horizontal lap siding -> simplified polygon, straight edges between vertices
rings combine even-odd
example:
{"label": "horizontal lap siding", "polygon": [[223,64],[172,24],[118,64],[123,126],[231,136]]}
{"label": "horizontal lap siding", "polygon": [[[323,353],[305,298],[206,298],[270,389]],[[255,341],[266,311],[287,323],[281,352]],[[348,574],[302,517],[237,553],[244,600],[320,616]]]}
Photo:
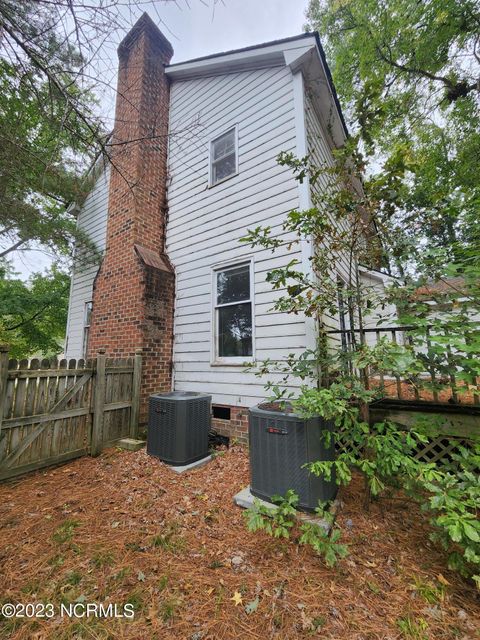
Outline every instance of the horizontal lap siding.
{"label": "horizontal lap siding", "polygon": [[[83,335],[85,303],[92,300],[93,292],[93,283],[99,267],[97,264],[82,267],[76,262],[73,271],[68,316],[66,358],[83,358]],[[108,186],[110,171],[107,167],[101,174],[86,199],[78,215],[77,226],[84,231],[95,244],[98,250],[103,252],[105,248],[108,205]]]}
{"label": "horizontal lap siding", "polygon": [[[310,97],[306,95],[306,121],[308,148],[311,160],[315,166],[320,167],[325,166],[332,167],[334,162],[332,153],[328,143],[321,123],[320,122]],[[335,281],[338,274],[348,282],[349,277],[349,269],[347,256],[342,255],[332,265],[330,274]],[[322,192],[332,188],[327,177],[322,175],[312,188],[312,193],[314,197],[321,197]],[[338,317],[334,317],[324,314],[323,318],[323,322],[326,329],[335,330],[339,330],[339,321]],[[328,251],[328,247],[323,246],[316,249],[320,251]],[[331,337],[332,341],[338,340],[338,337]],[[345,222],[343,222],[344,229],[348,228]]]}
{"label": "horizontal lap siding", "polygon": [[[300,246],[297,252],[282,249],[274,254],[241,244],[239,240],[251,228],[261,225],[270,225],[274,236],[282,237],[282,223],[289,210],[298,207],[298,187],[289,170],[278,165],[275,159],[280,151],[294,151],[296,146],[292,76],[286,67],[275,67],[193,80],[175,81],[171,88],[169,168],[169,218],[167,232],[167,251],[176,271],[176,302],[174,364],[175,389],[210,392],[215,403],[250,407],[265,397],[264,384],[269,380],[281,382],[278,374],[261,380],[241,367],[211,365],[212,306],[211,269],[217,265],[253,257],[255,289],[255,347],[257,359],[282,359],[292,352],[301,353],[305,348],[305,324],[303,318],[270,311],[281,292],[273,292],[265,279],[270,269],[284,265],[294,257],[301,259]],[[239,175],[208,189],[208,153],[210,140],[234,125],[238,125],[239,148]]]}

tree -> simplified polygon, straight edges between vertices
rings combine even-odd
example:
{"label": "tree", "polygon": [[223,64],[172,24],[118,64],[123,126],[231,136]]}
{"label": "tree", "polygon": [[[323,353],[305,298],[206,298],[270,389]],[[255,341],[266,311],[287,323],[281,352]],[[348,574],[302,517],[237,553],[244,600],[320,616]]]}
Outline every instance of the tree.
{"label": "tree", "polygon": [[49,273],[33,275],[27,283],[4,272],[0,278],[0,307],[2,311],[0,321],[0,341],[9,345],[11,357],[22,358],[30,357],[36,354],[55,355],[62,351],[66,327],[70,280],[68,275],[53,267]]}
{"label": "tree", "polygon": [[479,98],[480,46],[480,12],[475,0],[434,0],[427,2],[406,0],[310,0],[307,29],[318,29],[326,48],[335,83],[355,134],[359,135],[362,148],[370,159],[370,185],[378,194],[380,220],[391,226],[392,236],[402,240],[393,253],[403,254],[407,245],[414,260],[418,255],[418,246],[447,247],[451,254],[462,243],[477,243],[478,237],[475,232],[480,200],[480,175],[474,159],[480,157],[480,102]]}
{"label": "tree", "polygon": [[[92,113],[95,101],[91,92],[79,82],[77,74],[84,61],[71,42],[62,39],[56,27],[54,9],[35,2],[1,2],[0,7],[1,56],[0,61],[0,229],[1,257],[8,256],[13,250],[25,250],[34,245],[39,245],[57,255],[70,255],[74,240],[88,244],[88,240],[77,231],[74,216],[67,211],[68,204],[76,200],[80,202],[89,185],[82,179],[82,175],[95,152],[94,133],[83,113]],[[95,134],[101,130],[98,122]]]}
{"label": "tree", "polygon": [[[440,466],[416,460],[417,443],[428,443],[427,433],[439,429],[434,418],[422,417],[411,430],[386,419],[375,424],[369,417],[369,404],[388,395],[387,386],[400,379],[412,390],[433,396],[453,385],[452,398],[477,395],[480,372],[480,262],[478,252],[463,246],[456,248],[457,262],[449,262],[442,253],[434,263],[441,276],[463,275],[461,290],[448,286],[438,297],[442,314],[418,296],[418,288],[432,273],[430,263],[418,265],[426,270],[406,285],[393,287],[388,296],[400,309],[399,323],[414,326],[407,331],[404,345],[384,338],[369,347],[364,338],[362,318],[371,311],[379,308],[383,298],[376,290],[362,284],[356,277],[359,258],[365,263],[377,259],[376,243],[366,242],[378,203],[364,193],[351,188],[351,181],[359,182],[358,156],[337,152],[335,167],[315,166],[308,157],[299,159],[290,154],[280,154],[279,162],[291,168],[296,179],[303,183],[307,178],[312,189],[312,208],[305,211],[292,210],[286,217],[281,234],[268,227],[253,228],[242,240],[252,246],[275,251],[281,246],[291,250],[303,238],[309,238],[315,248],[307,273],[296,259],[270,271],[266,278],[279,293],[274,305],[275,310],[314,318],[319,329],[317,345],[298,355],[293,353],[285,359],[254,364],[257,375],[282,374],[282,385],[268,383],[266,387],[273,395],[271,400],[280,404],[289,399],[295,412],[305,418],[319,416],[334,423],[335,429],[323,432],[328,447],[333,437],[340,450],[335,460],[320,460],[307,465],[312,473],[330,480],[334,469],[338,484],[349,484],[354,467],[363,475],[365,483],[365,507],[389,487],[401,487],[411,493],[429,514],[434,528],[432,539],[440,542],[447,554],[449,566],[474,579],[480,588],[480,522],[477,517],[480,500],[480,445],[475,444],[452,455],[453,463],[442,460]],[[339,262],[348,275],[343,292],[356,326],[343,332],[347,340],[340,340],[339,331],[330,332],[333,317],[339,318],[338,285],[335,277]],[[254,529],[272,527],[253,510]],[[291,379],[300,380],[300,392],[296,395],[288,389]],[[317,192],[315,184],[328,185]]]}
{"label": "tree", "polygon": [[154,0],[112,0],[108,2],[85,2],[81,0],[1,0],[0,8],[0,259],[16,250],[39,244],[57,255],[70,255],[73,242],[88,244],[87,238],[76,230],[74,216],[65,209],[72,201],[81,202],[90,185],[84,178],[85,171],[98,156],[109,163],[111,152],[108,142],[109,127],[103,121],[94,93],[99,86],[115,92],[116,77],[113,59],[111,78],[99,73],[95,63],[107,40],[117,31],[126,33],[141,8],[155,5]]}

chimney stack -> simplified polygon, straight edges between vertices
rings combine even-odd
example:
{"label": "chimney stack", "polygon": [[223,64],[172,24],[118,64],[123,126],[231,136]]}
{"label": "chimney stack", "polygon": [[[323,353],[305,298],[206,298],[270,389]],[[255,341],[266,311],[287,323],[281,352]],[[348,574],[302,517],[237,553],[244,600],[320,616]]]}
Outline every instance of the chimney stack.
{"label": "chimney stack", "polygon": [[140,348],[143,354],[142,387],[140,421],[146,421],[148,396],[152,393],[171,390],[175,281],[173,269],[165,253],[165,236],[167,217],[166,189],[169,104],[169,83],[164,71],[173,54],[172,46],[145,12],[118,47],[119,68],[114,131],[111,143],[111,172],[109,192],[106,251],[94,284],[93,309],[89,334],[88,355],[93,358],[100,349],[105,349],[107,357],[131,357]]}

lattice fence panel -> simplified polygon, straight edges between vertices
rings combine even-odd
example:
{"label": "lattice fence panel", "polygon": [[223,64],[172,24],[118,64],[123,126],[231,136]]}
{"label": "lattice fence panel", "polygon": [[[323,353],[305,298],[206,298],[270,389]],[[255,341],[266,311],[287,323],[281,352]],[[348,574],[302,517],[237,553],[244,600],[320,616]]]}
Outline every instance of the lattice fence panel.
{"label": "lattice fence panel", "polygon": [[[415,458],[426,463],[436,463],[440,464],[444,459],[450,462],[452,453],[458,453],[460,447],[469,448],[471,445],[471,441],[465,438],[441,435],[429,439],[427,443],[418,442]],[[343,451],[354,452],[356,456],[360,450],[347,444],[348,439],[346,434],[337,441],[336,446],[337,454]]]}

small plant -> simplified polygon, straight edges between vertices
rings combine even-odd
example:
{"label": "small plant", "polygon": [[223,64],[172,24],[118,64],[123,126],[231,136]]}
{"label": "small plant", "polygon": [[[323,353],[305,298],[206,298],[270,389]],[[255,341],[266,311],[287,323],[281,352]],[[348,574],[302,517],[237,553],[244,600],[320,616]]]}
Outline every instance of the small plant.
{"label": "small plant", "polygon": [[337,563],[339,559],[346,557],[348,554],[348,547],[344,544],[338,543],[342,533],[337,529],[333,530],[330,537],[323,527],[305,522],[301,527],[302,534],[299,539],[299,543],[308,545],[319,555],[323,557],[327,566],[331,568]]}
{"label": "small plant", "polygon": [[91,562],[96,568],[100,568],[106,566],[112,565],[114,561],[114,557],[113,553],[107,550],[98,550],[93,556]]}
{"label": "small plant", "polygon": [[213,560],[208,566],[208,568],[213,569],[217,569],[222,568],[224,567],[224,563],[218,560]]}
{"label": "small plant", "polygon": [[403,636],[408,640],[428,640],[428,636],[424,632],[428,630],[428,625],[424,619],[420,617],[417,622],[412,616],[409,615],[405,617],[397,619],[397,625]]}
{"label": "small plant", "polygon": [[[245,512],[244,516],[246,520],[248,530],[254,532],[262,529],[269,535],[276,538],[291,538],[291,534],[297,522],[297,507],[299,499],[297,494],[292,490],[288,490],[285,497],[273,496],[271,501],[277,504],[277,508],[269,508],[255,500],[253,506]],[[296,529],[294,540],[299,544],[310,546],[318,555],[322,556],[329,567],[333,567],[339,559],[345,557],[348,553],[348,546],[340,543],[341,530],[334,528],[334,517],[327,509],[327,503],[320,503],[315,510],[316,515],[326,521],[329,526],[330,534],[323,526],[307,522],[300,524]]]}
{"label": "small plant", "polygon": [[64,564],[65,560],[64,556],[60,554],[55,554],[48,562],[49,565],[55,569],[60,567]]}
{"label": "small plant", "polygon": [[77,586],[80,582],[82,578],[82,574],[75,570],[68,573],[67,576],[66,580],[66,584],[72,586]]}
{"label": "small plant", "polygon": [[298,495],[292,490],[288,490],[284,497],[276,495],[271,497],[272,503],[277,504],[277,508],[270,508],[263,505],[255,498],[253,506],[246,511],[244,515],[246,519],[248,530],[252,532],[263,530],[269,535],[276,538],[290,538],[290,529],[294,526],[297,512],[296,507],[298,504]]}
{"label": "small plant", "polygon": [[423,506],[424,510],[432,513],[431,523],[435,529],[431,537],[434,541],[439,542],[447,553],[449,567],[458,571],[465,576],[471,576],[480,590],[480,522],[478,515],[480,500],[480,445],[476,444],[469,448],[459,447],[458,453],[451,453],[452,462],[443,471],[437,471],[434,479],[425,478],[424,487],[430,494]]}
{"label": "small plant", "polygon": [[168,574],[167,576],[166,574],[161,576],[158,583],[158,587],[159,591],[162,591],[167,587],[169,579]]}
{"label": "small plant", "polygon": [[185,541],[182,537],[178,535],[178,531],[179,527],[177,523],[166,525],[164,532],[153,537],[152,542],[152,547],[159,547],[167,551],[172,552],[181,551],[185,546]]}
{"label": "small plant", "polygon": [[171,596],[171,597],[163,601],[160,607],[160,615],[164,623],[174,618],[176,611],[181,604],[182,603],[181,599],[175,596]]}
{"label": "small plant", "polygon": [[75,529],[80,526],[80,522],[72,519],[66,519],[56,530],[52,536],[53,541],[58,544],[63,544],[72,540],[74,533]]}
{"label": "small plant", "polygon": [[412,589],[429,604],[436,604],[444,600],[445,592],[445,586],[443,585],[436,586],[430,582],[423,582],[420,578],[415,578],[413,586],[412,584]]}
{"label": "small plant", "polygon": [[131,592],[127,598],[126,603],[131,604],[136,612],[140,612],[144,606],[144,597],[142,593],[138,589]]}

